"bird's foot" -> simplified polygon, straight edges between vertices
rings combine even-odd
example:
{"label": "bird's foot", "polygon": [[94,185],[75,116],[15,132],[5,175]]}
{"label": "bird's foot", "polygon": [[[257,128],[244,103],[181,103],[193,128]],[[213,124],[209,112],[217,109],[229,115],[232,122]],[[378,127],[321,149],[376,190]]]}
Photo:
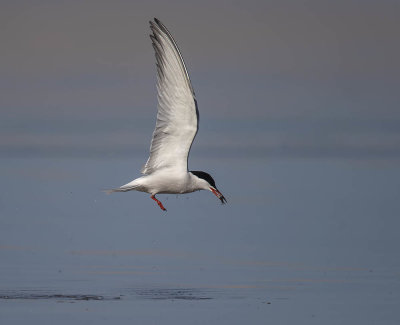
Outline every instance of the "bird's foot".
{"label": "bird's foot", "polygon": [[151,199],[153,199],[163,211],[167,211],[164,207],[162,203],[154,196],[156,195],[151,195]]}

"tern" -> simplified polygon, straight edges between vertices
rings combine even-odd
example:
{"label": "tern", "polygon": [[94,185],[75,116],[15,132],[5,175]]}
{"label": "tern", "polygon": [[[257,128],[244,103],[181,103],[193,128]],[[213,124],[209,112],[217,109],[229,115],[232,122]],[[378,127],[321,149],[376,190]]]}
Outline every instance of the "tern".
{"label": "tern", "polygon": [[162,203],[156,198],[155,194],[178,194],[189,193],[200,190],[208,190],[218,197],[222,204],[226,203],[226,199],[217,188],[214,180],[211,175],[203,171],[188,171],[188,158],[191,146],[198,130],[199,120],[199,113],[194,91],[182,56],[177,44],[168,29],[155,17],[150,23],[152,45],[155,51],[157,74],[158,108],[156,124],[150,147],[150,155],[141,172],[144,176],[138,178],[118,188],[107,191],[110,192],[125,192],[133,190],[149,193],[151,198],[155,201],[162,210],[167,211]]}

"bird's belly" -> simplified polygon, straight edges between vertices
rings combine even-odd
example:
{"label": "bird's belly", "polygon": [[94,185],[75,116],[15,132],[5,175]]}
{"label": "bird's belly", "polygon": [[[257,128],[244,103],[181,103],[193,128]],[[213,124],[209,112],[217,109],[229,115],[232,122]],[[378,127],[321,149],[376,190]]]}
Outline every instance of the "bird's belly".
{"label": "bird's belly", "polygon": [[194,192],[193,190],[172,187],[168,189],[164,189],[158,192],[158,193],[163,194],[181,194]]}
{"label": "bird's belly", "polygon": [[180,194],[193,192],[192,190],[188,189],[183,186],[180,186],[178,183],[172,182],[168,184],[162,187],[164,188],[160,189],[159,189],[158,193],[163,194]]}
{"label": "bird's belly", "polygon": [[152,193],[169,194],[179,194],[193,192],[188,186],[188,179],[186,175],[179,176],[175,175],[156,175],[159,177],[155,177],[150,180],[148,186]]}

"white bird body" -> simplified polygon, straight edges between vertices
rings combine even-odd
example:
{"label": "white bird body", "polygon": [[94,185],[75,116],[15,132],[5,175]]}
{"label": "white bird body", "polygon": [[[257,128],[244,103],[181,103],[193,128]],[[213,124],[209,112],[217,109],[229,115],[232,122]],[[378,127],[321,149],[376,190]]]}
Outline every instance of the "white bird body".
{"label": "white bird body", "polygon": [[158,111],[156,125],[150,147],[150,156],[141,171],[144,175],[116,189],[111,190],[108,192],[124,192],[133,190],[150,193],[152,199],[156,201],[162,210],[166,210],[160,201],[155,198],[155,194],[177,194],[188,193],[200,190],[211,190],[224,204],[226,200],[216,187],[213,179],[209,174],[199,171],[188,171],[188,158],[191,146],[198,130],[199,114],[196,99],[184,61],[176,43],[168,30],[156,17],[154,22],[150,21],[150,26],[153,33],[150,37],[155,51],[157,72]]}
{"label": "white bird body", "polygon": [[199,190],[209,190],[207,182],[197,177],[190,172],[182,173],[177,173],[175,169],[164,168],[149,175],[145,175],[134,180],[120,187],[117,191],[125,191],[134,190],[149,193],[153,195],[158,194],[179,194],[190,193]]}

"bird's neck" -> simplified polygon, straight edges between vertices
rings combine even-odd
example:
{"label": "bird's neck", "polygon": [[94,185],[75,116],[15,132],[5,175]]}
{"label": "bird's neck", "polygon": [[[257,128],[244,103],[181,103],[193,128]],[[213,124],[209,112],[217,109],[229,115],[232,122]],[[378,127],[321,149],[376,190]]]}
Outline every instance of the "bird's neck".
{"label": "bird's neck", "polygon": [[209,186],[208,185],[204,180],[189,172],[190,180],[190,186],[192,190],[192,191],[203,190],[208,190]]}

